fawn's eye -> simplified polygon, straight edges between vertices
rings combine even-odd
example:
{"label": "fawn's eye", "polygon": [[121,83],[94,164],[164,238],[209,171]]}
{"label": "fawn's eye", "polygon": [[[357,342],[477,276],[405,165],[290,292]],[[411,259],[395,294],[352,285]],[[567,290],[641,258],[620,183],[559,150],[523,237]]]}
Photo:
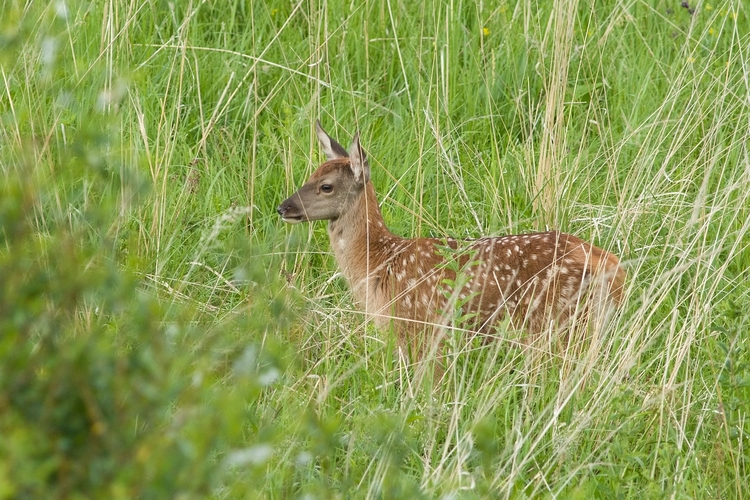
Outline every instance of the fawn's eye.
{"label": "fawn's eye", "polygon": [[320,187],[321,191],[324,193],[331,193],[333,190],[333,186],[329,184],[322,184]]}

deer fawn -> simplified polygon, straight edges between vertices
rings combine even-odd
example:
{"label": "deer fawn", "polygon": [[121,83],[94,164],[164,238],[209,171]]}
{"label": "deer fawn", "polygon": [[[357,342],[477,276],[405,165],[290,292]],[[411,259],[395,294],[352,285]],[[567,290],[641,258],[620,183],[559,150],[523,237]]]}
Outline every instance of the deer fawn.
{"label": "deer fawn", "polygon": [[[469,241],[429,238],[404,239],[391,233],[384,223],[370,176],[369,165],[359,140],[359,133],[355,134],[349,153],[325,132],[318,121],[316,125],[317,135],[327,159],[301,188],[276,209],[286,223],[329,219],[328,232],[335,257],[357,300],[362,303],[367,314],[381,328],[393,324],[402,342],[410,342],[419,354],[424,347],[416,340],[427,325],[445,325],[451,319],[450,308],[460,303],[465,320],[461,326],[477,332],[489,333],[493,324],[507,317],[513,327],[523,328],[532,335],[543,331],[550,326],[563,327],[574,320],[578,322],[621,303],[625,274],[616,256],[571,235],[553,231],[530,234],[483,238]],[[458,290],[449,288],[457,284]]]}

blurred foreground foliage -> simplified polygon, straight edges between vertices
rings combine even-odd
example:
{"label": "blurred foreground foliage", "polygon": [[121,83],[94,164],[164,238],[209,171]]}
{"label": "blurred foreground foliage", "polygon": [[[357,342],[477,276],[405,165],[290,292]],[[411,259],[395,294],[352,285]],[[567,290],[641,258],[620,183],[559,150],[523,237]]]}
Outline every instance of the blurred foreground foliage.
{"label": "blurred foreground foliage", "polygon": [[[43,214],[45,200],[61,187],[53,182],[42,182],[32,171],[10,168],[0,186],[0,466],[0,498],[132,498],[203,497],[215,487],[222,471],[236,463],[261,466],[268,457],[263,443],[253,444],[264,433],[255,404],[277,382],[284,368],[280,351],[267,339],[262,349],[262,323],[248,318],[259,311],[273,324],[272,314],[289,316],[282,303],[269,308],[259,296],[249,311],[203,329],[195,311],[185,306],[164,303],[145,291],[137,275],[121,266],[114,241],[108,237],[111,222],[105,214],[112,213],[108,198],[65,220],[53,213]],[[251,450],[237,455],[236,446]],[[255,435],[246,436],[247,429],[255,429]],[[46,230],[39,230],[43,218]]]}

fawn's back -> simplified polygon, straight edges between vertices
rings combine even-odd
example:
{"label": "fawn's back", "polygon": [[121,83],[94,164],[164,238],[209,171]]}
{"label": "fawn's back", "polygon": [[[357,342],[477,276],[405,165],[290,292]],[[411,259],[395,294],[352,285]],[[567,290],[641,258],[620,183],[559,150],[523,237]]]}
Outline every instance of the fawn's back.
{"label": "fawn's back", "polygon": [[308,182],[279,206],[278,212],[287,223],[329,219],[328,231],[334,255],[355,296],[379,327],[393,322],[402,336],[410,337],[430,324],[444,325],[453,318],[455,306],[460,306],[465,328],[487,333],[498,320],[509,318],[513,326],[536,334],[551,325],[566,327],[573,318],[584,320],[593,313],[598,314],[610,306],[621,303],[625,274],[616,256],[571,235],[554,231],[465,241],[428,238],[405,239],[392,234],[384,224],[370,176],[369,166],[356,134],[349,153],[323,130],[318,121],[317,128],[318,136],[328,160],[313,173]]}
{"label": "fawn's back", "polygon": [[[360,287],[354,292],[366,305],[366,310],[384,323],[391,318],[402,318],[415,323],[410,329],[425,323],[444,324],[449,320],[456,305],[462,305],[462,314],[469,317],[462,326],[475,331],[487,332],[497,320],[509,317],[513,326],[534,333],[541,332],[552,320],[559,326],[567,325],[581,304],[589,304],[593,301],[618,304],[622,301],[622,291],[625,275],[615,256],[568,234],[552,232],[486,238],[470,241],[442,240],[427,238],[409,239],[385,237],[370,249],[371,254],[384,253],[374,260],[379,266],[371,267],[368,279],[360,281]],[[580,310],[579,317],[588,312],[589,308]]]}

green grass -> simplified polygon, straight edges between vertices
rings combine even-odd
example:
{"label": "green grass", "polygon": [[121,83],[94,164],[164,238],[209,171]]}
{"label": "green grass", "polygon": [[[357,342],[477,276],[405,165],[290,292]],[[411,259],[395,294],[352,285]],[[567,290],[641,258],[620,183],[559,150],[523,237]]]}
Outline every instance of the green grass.
{"label": "green grass", "polygon": [[[689,498],[742,498],[750,495],[750,78],[750,14],[742,1],[692,3],[694,15],[677,2],[412,2],[177,2],[112,0],[108,2],[3,2],[0,13],[0,99],[1,239],[0,435],[0,498],[79,497],[346,498]],[[523,348],[510,336],[485,345],[458,332],[448,335],[448,377],[433,388],[422,379],[423,368],[398,354],[393,336],[365,324],[335,266],[323,223],[286,227],[274,210],[323,160],[313,131],[316,118],[346,146],[359,129],[387,224],[398,235],[477,237],[557,227],[620,255],[628,273],[627,302],[602,335],[567,351]]]}

